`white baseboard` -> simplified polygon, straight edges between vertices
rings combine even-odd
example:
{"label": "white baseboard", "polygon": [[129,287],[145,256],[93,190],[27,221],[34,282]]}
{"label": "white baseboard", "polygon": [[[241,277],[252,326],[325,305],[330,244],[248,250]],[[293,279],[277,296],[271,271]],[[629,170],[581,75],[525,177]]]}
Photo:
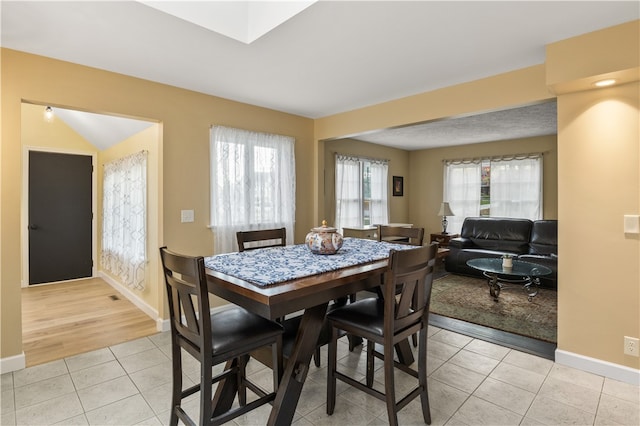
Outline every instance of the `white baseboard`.
{"label": "white baseboard", "polygon": [[21,370],[26,367],[26,360],[24,352],[19,355],[17,355],[0,359],[0,374],[8,373],[9,372]]}
{"label": "white baseboard", "polygon": [[122,285],[107,274],[100,270],[99,276],[120,293],[124,296],[132,303],[156,322],[156,329],[159,331],[166,331],[169,329],[163,330],[163,320],[159,318],[158,311],[137,296],[137,295],[127,288]]}
{"label": "white baseboard", "polygon": [[170,320],[168,319],[162,319],[158,318],[156,321],[156,327],[159,332],[171,331],[170,330]]}
{"label": "white baseboard", "polygon": [[567,366],[606,377],[638,386],[640,383],[640,370],[581,355],[561,350],[556,349],[555,354],[555,362]]}

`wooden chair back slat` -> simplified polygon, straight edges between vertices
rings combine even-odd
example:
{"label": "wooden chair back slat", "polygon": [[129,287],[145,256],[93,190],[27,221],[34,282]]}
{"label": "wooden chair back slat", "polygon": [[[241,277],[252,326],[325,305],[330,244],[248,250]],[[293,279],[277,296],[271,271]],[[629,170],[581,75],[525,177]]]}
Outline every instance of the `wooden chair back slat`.
{"label": "wooden chair back slat", "polygon": [[238,249],[241,252],[260,248],[286,246],[286,228],[282,228],[261,230],[249,231],[240,231],[236,233]]}
{"label": "wooden chair back slat", "polygon": [[433,272],[437,250],[437,244],[430,245],[408,250],[390,250],[388,270],[385,275],[384,295],[385,309],[385,335],[392,335],[398,331],[419,323],[424,320],[425,314],[428,310],[428,305],[433,277]]}
{"label": "wooden chair back slat", "polygon": [[[161,254],[165,272],[165,281],[168,295],[169,309],[173,313],[171,323],[181,338],[197,348],[207,347],[211,345],[211,322],[208,314],[210,310],[205,274],[203,257],[187,257],[175,254],[167,250],[161,250]],[[203,311],[206,315],[198,315]]]}
{"label": "wooden chair back slat", "polygon": [[424,228],[412,227],[402,227],[379,225],[377,234],[378,236],[378,241],[390,241],[395,243],[419,246],[423,246],[424,234]]}

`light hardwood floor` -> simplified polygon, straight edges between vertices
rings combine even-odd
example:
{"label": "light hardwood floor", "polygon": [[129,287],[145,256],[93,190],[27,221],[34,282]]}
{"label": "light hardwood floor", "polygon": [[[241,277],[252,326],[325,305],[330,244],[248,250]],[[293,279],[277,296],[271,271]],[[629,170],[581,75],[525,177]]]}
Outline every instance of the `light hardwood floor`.
{"label": "light hardwood floor", "polygon": [[22,289],[22,335],[27,367],[102,348],[157,333],[155,322],[107,283],[98,277],[90,279],[57,284],[34,286]]}

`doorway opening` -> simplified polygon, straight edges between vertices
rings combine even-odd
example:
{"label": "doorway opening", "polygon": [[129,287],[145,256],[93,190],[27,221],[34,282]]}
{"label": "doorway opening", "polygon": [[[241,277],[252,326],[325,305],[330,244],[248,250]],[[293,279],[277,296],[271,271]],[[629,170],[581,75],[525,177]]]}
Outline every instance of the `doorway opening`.
{"label": "doorway opening", "polygon": [[[26,291],[39,287],[51,287],[42,292],[46,297],[35,299],[44,307],[54,292],[64,293],[66,286],[91,288],[98,282],[110,288],[110,292],[118,297],[117,301],[109,299],[113,308],[115,303],[128,302],[140,310],[152,326],[146,330],[157,331],[163,291],[159,284],[158,258],[154,256],[161,231],[159,216],[161,195],[161,124],[156,121],[125,118],[52,106],[53,117],[45,117],[46,105],[23,101],[21,121],[23,155],[22,214],[21,238],[23,250],[22,257],[23,299]],[[102,172],[104,164],[140,150],[149,152],[147,199],[147,239],[148,253],[146,287],[142,290],[131,290],[99,267],[102,216]],[[45,244],[44,256],[37,257],[38,247],[32,236],[39,237],[38,232],[50,226],[39,225],[42,218],[70,215],[80,205],[84,212],[81,226],[77,219],[69,221],[70,225],[52,236],[46,235],[52,242]],[[90,199],[78,202],[48,193],[51,187],[60,186],[67,190],[78,180]],[[57,261],[46,253],[68,244],[81,228],[85,235],[80,251],[63,255]],[[54,184],[55,180],[66,175],[70,167],[56,161],[60,159],[80,160],[89,171],[84,177],[68,177]],[[44,189],[38,189],[42,203],[38,206],[38,193],[29,186],[35,177],[29,173],[37,168],[40,159],[49,170],[49,178],[44,177]],[[70,271],[64,261],[65,257],[82,258],[83,269],[79,272]],[[54,275],[39,276],[43,268],[41,262],[58,270]],[[95,311],[92,322],[103,322],[103,315]],[[23,344],[25,344],[25,304],[23,300]],[[120,342],[132,339],[131,335],[124,331]],[[102,330],[110,329],[109,323],[102,323]],[[41,216],[34,215],[32,206]],[[64,317],[55,319],[64,323]],[[88,293],[82,297],[90,297]]]}

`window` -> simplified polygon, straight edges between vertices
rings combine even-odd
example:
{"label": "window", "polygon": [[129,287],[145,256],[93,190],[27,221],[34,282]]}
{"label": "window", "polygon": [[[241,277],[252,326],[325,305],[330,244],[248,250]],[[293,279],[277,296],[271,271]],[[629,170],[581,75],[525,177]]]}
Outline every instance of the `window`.
{"label": "window", "polygon": [[459,233],[465,217],[482,216],[525,218],[536,220],[542,218],[542,157],[539,153],[531,155],[462,161],[446,161],[444,172],[444,199],[449,201],[452,210],[456,216],[448,217],[450,233]]}
{"label": "window", "polygon": [[341,232],[343,227],[361,227],[369,225],[388,223],[388,204],[387,200],[388,172],[388,161],[361,158],[336,154],[335,175],[336,213],[335,226]]}
{"label": "window", "polygon": [[290,137],[249,131],[218,126],[214,126],[211,131],[210,153],[211,157],[211,223],[214,234],[214,253],[237,251],[236,232],[241,231],[286,227],[288,243],[293,241],[295,215],[295,175],[294,138]]}

